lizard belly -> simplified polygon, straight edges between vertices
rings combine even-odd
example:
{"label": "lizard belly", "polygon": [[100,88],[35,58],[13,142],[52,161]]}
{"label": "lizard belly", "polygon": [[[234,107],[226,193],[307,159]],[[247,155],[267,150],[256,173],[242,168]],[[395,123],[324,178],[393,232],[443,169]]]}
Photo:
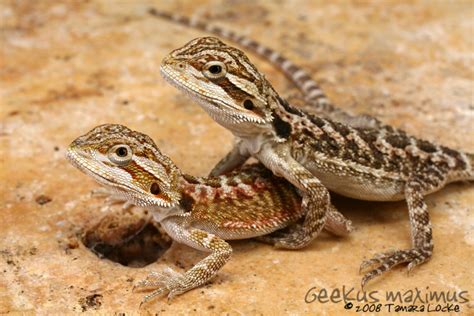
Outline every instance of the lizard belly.
{"label": "lizard belly", "polygon": [[225,240],[237,240],[248,239],[263,236],[285,227],[284,225],[276,227],[272,227],[264,229],[259,229],[258,227],[252,228],[238,228],[220,227],[208,221],[202,221],[200,222],[196,222],[192,224],[193,227],[204,230],[217,236]]}
{"label": "lizard belly", "polygon": [[356,176],[343,172],[338,172],[326,171],[328,168],[323,168],[315,163],[308,163],[304,166],[319,179],[324,185],[328,189],[341,195],[352,198],[371,201],[396,201],[405,199],[404,190],[404,183],[401,181],[396,181],[380,178],[370,176],[372,175],[362,174]]}

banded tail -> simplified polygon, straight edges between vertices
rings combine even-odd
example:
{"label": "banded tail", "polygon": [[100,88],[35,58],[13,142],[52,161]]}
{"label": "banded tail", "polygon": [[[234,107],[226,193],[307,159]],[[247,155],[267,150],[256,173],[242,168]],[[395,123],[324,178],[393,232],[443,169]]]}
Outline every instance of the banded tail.
{"label": "banded tail", "polygon": [[238,35],[232,31],[208,24],[195,18],[189,18],[185,16],[177,14],[173,14],[155,9],[151,7],[147,12],[153,16],[159,17],[182,25],[212,33],[216,35],[234,42],[256,54],[276,67],[303,93],[306,101],[314,103],[319,107],[328,112],[336,111],[333,105],[332,106],[324,93],[319,87],[317,83],[309,76],[307,72],[274,50],[263,45],[251,39],[244,36]]}
{"label": "banded tail", "polygon": [[453,170],[450,171],[448,178],[448,183],[462,181],[474,181],[474,153],[458,152],[459,155],[458,162]]}
{"label": "banded tail", "polygon": [[474,181],[474,153],[465,153],[466,156],[469,164],[469,168],[467,178],[468,181]]}

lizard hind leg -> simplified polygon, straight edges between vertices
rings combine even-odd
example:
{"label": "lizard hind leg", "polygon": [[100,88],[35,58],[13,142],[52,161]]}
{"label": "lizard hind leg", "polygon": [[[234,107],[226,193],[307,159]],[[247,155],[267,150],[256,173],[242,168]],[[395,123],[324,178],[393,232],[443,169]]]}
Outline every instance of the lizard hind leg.
{"label": "lizard hind leg", "polygon": [[[327,215],[326,222],[324,228],[324,230],[335,236],[341,237],[349,235],[354,229],[354,227],[351,220],[345,218],[343,214],[341,213],[331,204],[330,209]],[[257,237],[256,240],[269,244],[274,245],[285,235],[282,231],[284,230],[279,230],[268,235]],[[302,223],[295,223],[285,229],[290,234],[294,233],[302,229]]]}
{"label": "lizard hind leg", "polygon": [[379,254],[373,258],[362,262],[360,269],[364,270],[375,265],[377,266],[364,275],[361,284],[363,288],[368,281],[392,269],[393,267],[402,263],[408,263],[408,272],[418,265],[427,261],[431,258],[433,249],[432,234],[432,229],[427,206],[423,198],[423,192],[418,182],[411,182],[406,185],[405,193],[409,211],[411,229],[412,243],[413,248],[405,250],[400,250]]}
{"label": "lizard hind leg", "polygon": [[[300,249],[307,246],[319,233],[323,229],[327,219],[327,215],[330,203],[329,194],[325,188],[322,185],[316,189],[315,192],[311,198],[307,196],[303,197],[302,206],[306,210],[303,225],[296,225],[297,229],[293,229],[282,237],[275,239],[274,244],[275,248],[290,249]],[[319,183],[319,180],[315,179],[314,183]]]}
{"label": "lizard hind leg", "polygon": [[276,240],[274,244],[276,248],[291,249],[301,249],[311,243],[325,226],[328,212],[331,210],[331,205],[329,192],[316,176],[315,176],[291,156],[288,148],[283,145],[274,147],[268,146],[264,147],[259,153],[257,158],[268,168],[272,170],[274,174],[282,176],[297,188],[302,196],[302,200],[301,204],[304,215],[304,220],[300,228]]}

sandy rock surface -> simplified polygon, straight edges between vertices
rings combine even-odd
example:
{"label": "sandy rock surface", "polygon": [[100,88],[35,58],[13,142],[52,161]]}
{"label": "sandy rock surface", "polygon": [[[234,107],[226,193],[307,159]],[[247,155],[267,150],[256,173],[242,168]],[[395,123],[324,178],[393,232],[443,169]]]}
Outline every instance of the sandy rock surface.
{"label": "sandy rock surface", "polygon": [[[140,240],[122,245],[124,240],[138,232],[146,215],[139,210],[124,212],[117,206],[108,207],[90,192],[99,185],[69,165],[64,156],[67,145],[76,137],[103,123],[120,123],[152,136],[163,152],[167,154],[186,172],[204,176],[232,146],[232,135],[212,121],[201,108],[162,79],[158,70],[161,59],[171,50],[204,33],[153,18],[146,14],[150,1],[6,1],[0,2],[0,193],[0,314],[10,312],[31,312],[64,314],[84,311],[105,313],[136,312],[144,293],[132,292],[133,285],[149,273],[169,266],[179,271],[191,268],[204,254],[182,245],[168,242],[153,225],[140,232]],[[212,22],[249,36],[283,53],[310,72],[335,103],[354,113],[368,113],[418,136],[474,153],[473,39],[474,11],[471,1],[416,1],[412,4],[378,1],[371,4],[364,1],[310,1],[306,2],[234,1],[156,1],[156,7],[189,15],[195,14]],[[175,298],[169,305],[163,297],[143,306],[141,311],[166,315],[207,313],[222,315],[332,314],[344,312],[344,303],[312,301],[314,293],[354,288],[350,297],[357,297],[361,276],[357,273],[360,262],[378,252],[410,247],[410,230],[405,203],[376,203],[356,201],[335,197],[335,203],[358,229],[349,237],[340,239],[324,234],[308,248],[300,251],[282,251],[254,241],[231,242],[234,252],[232,259],[210,284]],[[435,250],[432,260],[407,275],[405,267],[397,268],[367,286],[384,305],[387,291],[421,291],[422,295],[435,291],[459,295],[463,290],[470,301],[474,299],[472,265],[474,261],[474,187],[469,184],[454,184],[426,198],[433,223]],[[287,80],[270,65],[250,55],[260,69],[284,96],[295,92]],[[474,314],[474,304],[470,302],[459,305],[464,314]],[[99,257],[86,246],[108,253],[109,259]]]}

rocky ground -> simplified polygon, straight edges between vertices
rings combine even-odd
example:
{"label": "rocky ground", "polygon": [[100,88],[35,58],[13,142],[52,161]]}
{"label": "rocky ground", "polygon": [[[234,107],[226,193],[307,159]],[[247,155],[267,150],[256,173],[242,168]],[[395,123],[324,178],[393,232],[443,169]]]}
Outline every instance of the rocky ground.
{"label": "rocky ground", "polygon": [[[132,292],[133,284],[148,274],[168,266],[180,271],[188,269],[205,255],[188,247],[171,242],[152,225],[143,226],[147,215],[140,210],[124,212],[118,206],[108,207],[90,192],[99,186],[68,164],[64,157],[66,147],[74,138],[103,123],[120,123],[148,134],[185,172],[204,176],[232,146],[232,135],[216,124],[195,104],[161,79],[158,69],[161,59],[171,50],[204,33],[157,20],[146,14],[150,1],[5,1],[0,2],[0,153],[1,157],[0,246],[0,312],[30,312],[63,314],[84,311],[105,313],[136,312],[144,293]],[[310,71],[335,103],[354,113],[368,113],[421,137],[474,153],[473,58],[474,7],[470,1],[416,1],[412,3],[389,1],[342,1],[274,2],[262,1],[155,1],[156,7],[188,15],[198,15],[211,22],[245,34],[283,53]],[[175,298],[169,305],[163,297],[142,307],[143,312],[161,312],[166,315],[187,314],[331,314],[344,312],[344,303],[314,301],[314,293],[355,288],[350,297],[357,297],[361,277],[358,273],[359,263],[377,252],[410,247],[410,233],[407,209],[404,203],[376,203],[356,201],[335,197],[335,204],[358,228],[348,239],[323,235],[308,248],[300,251],[282,251],[254,241],[233,242],[233,258],[210,284]],[[432,260],[407,276],[405,267],[400,267],[371,283],[366,289],[384,304],[386,291],[421,291],[422,295],[434,291],[466,295],[471,302],[474,293],[472,267],[474,256],[474,186],[467,184],[454,184],[426,198],[434,228],[435,253]],[[285,96],[295,92],[285,78],[268,64],[251,55],[258,67]],[[474,313],[474,305],[470,302],[459,305],[464,314]]]}

